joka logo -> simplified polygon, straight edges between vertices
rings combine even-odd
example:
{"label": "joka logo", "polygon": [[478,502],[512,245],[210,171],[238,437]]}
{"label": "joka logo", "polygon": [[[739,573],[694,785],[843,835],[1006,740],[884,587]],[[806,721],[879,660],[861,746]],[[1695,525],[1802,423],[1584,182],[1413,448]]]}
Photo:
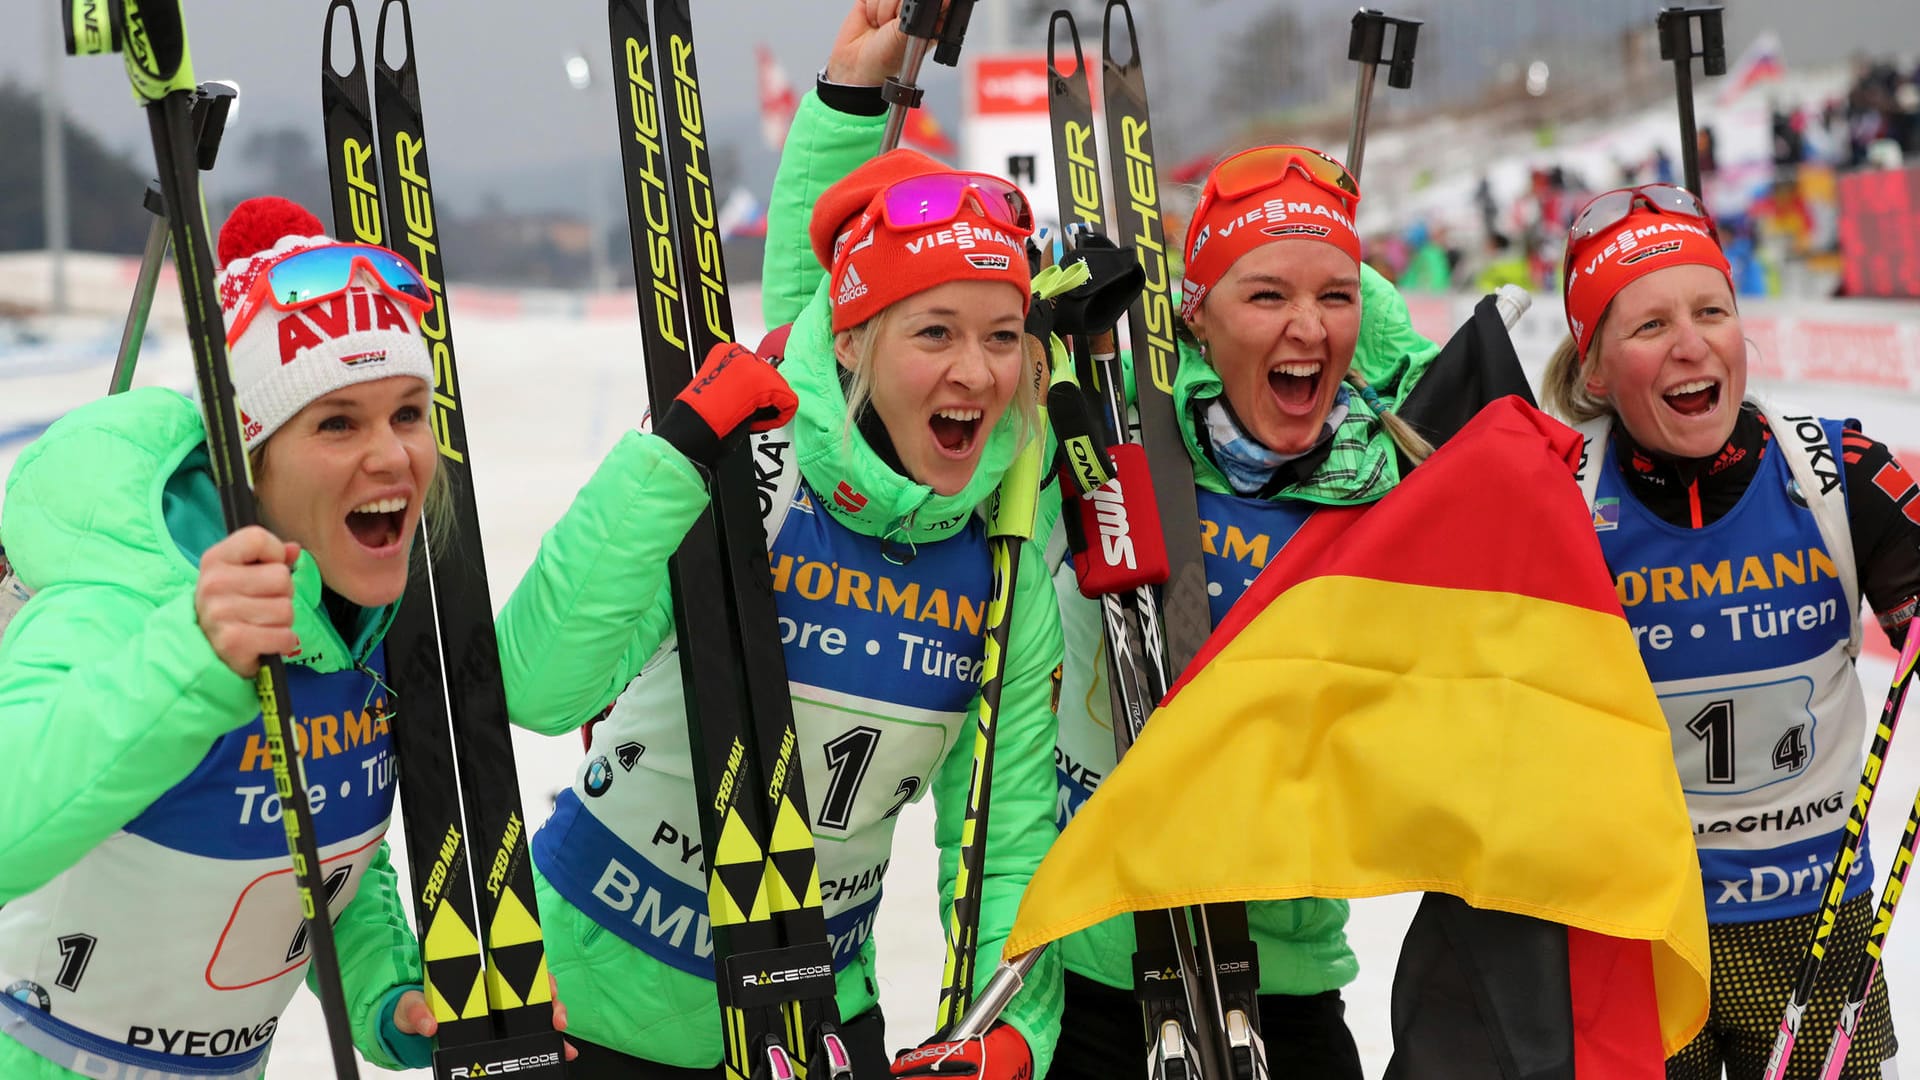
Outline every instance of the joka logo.
{"label": "joka logo", "polygon": [[861,278],[855,266],[849,265],[840,289],[835,298],[836,305],[844,305],[860,298],[868,293],[869,288]]}
{"label": "joka logo", "polygon": [[843,480],[836,487],[832,495],[834,503],[849,513],[858,513],[866,507],[868,500],[865,496],[853,490],[847,482]]}
{"label": "joka logo", "polygon": [[1622,258],[1619,264],[1623,266],[1632,265],[1647,259],[1680,251],[1683,245],[1679,239],[1656,244]]}
{"label": "joka logo", "polygon": [[283,365],[290,363],[306,350],[359,331],[376,330],[396,330],[408,333],[409,327],[398,306],[385,295],[357,288],[329,301],[316,303],[284,314],[278,324],[280,359]]}
{"label": "joka logo", "polygon": [[585,774],[584,785],[589,795],[596,798],[604,794],[610,789],[613,779],[612,767],[606,756],[600,756],[590,763]]}
{"label": "joka logo", "polygon": [[1011,257],[1006,255],[982,254],[965,254],[966,261],[976,269],[994,271],[1003,271],[1009,268],[1011,264]]}
{"label": "joka logo", "polygon": [[1293,236],[1324,238],[1330,235],[1330,229],[1325,226],[1295,223],[1291,224],[1268,226],[1261,230],[1262,234],[1278,238]]}
{"label": "joka logo", "polygon": [[636,742],[626,742],[617,746],[615,752],[618,760],[624,771],[630,772],[646,750],[645,746]]}

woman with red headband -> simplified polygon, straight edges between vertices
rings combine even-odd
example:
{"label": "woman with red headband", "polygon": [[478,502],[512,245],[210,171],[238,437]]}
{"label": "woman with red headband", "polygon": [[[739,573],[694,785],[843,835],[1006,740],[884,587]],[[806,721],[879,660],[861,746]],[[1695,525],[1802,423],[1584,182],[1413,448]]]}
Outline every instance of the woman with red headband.
{"label": "woman with red headband", "polygon": [[[572,1074],[584,1077],[717,1077],[723,1046],[686,719],[665,564],[708,500],[708,471],[723,447],[752,436],[773,577],[845,1041],[856,1076],[962,1074],[993,1080],[1028,1080],[1045,1072],[1057,1032],[1058,968],[1041,970],[983,1039],[928,1045],[889,1066],[875,974],[874,922],[901,806],[931,793],[936,806],[943,897],[950,903],[968,788],[991,573],[980,507],[1026,440],[1042,437],[1023,339],[1031,279],[1023,245],[1033,225],[1024,194],[1004,179],[955,171],[910,150],[874,155],[885,110],[877,89],[905,52],[894,3],[860,2],[844,25],[818,91],[803,101],[775,180],[765,277],[769,325],[792,320],[779,369],[740,348],[717,350],[677,401],[658,403],[652,434],[630,434],[613,450],[555,529],[501,615],[501,646],[514,722],[549,734],[579,727],[616,698],[571,786],[532,843],[549,958],[583,1053]],[[1053,838],[1053,685],[1062,645],[1041,553],[1026,546],[998,715],[982,907],[979,970],[991,973],[1024,885]],[[929,939],[945,926],[926,911]]]}
{"label": "woman with red headband", "polygon": [[[1896,644],[1905,639],[1920,591],[1920,522],[1913,513],[1914,482],[1884,445],[1861,434],[1857,422],[1821,419],[1757,401],[1748,395],[1748,343],[1713,222],[1695,195],[1667,184],[1601,194],[1576,217],[1565,256],[1567,339],[1549,362],[1543,394],[1547,407],[1581,427],[1589,442],[1581,479],[1618,593],[1672,727],[1675,756],[1695,826],[1708,906],[1713,975],[1707,1028],[1668,1063],[1674,1079],[1760,1078],[1807,946],[1862,767],[1866,702],[1852,666],[1860,643],[1863,594]],[[1867,1001],[1843,1076],[1863,1080],[1892,1076],[1894,1040],[1884,981]],[[1832,957],[1858,956],[1871,923],[1873,873],[1864,843],[1827,948]],[[1816,990],[1788,1076],[1814,1077],[1848,985],[1829,973]]]}
{"label": "woman with red headband", "polygon": [[[1196,483],[1212,619],[1217,625],[1265,565],[1318,507],[1372,503],[1384,496],[1441,441],[1466,423],[1496,386],[1523,387],[1517,367],[1494,378],[1457,362],[1412,329],[1400,294],[1363,262],[1355,224],[1359,185],[1337,161],[1303,146],[1267,146],[1241,152],[1218,164],[1207,178],[1185,240],[1185,291],[1179,307],[1188,332],[1172,388]],[[1340,994],[1359,969],[1344,932],[1349,906],[1341,900],[1311,898],[1249,905],[1248,918],[1259,957],[1261,1034],[1274,1075],[1358,1079],[1362,1069]],[[1140,1013],[1132,995],[1134,942],[1131,919],[1114,919],[1066,939],[1066,1008],[1055,1076],[1141,1076]],[[1080,594],[1070,567],[1055,575],[1067,655],[1060,709],[1060,806],[1063,825],[1115,764],[1098,605]]]}
{"label": "woman with red headband", "polygon": [[421,991],[422,967],[384,842],[396,794],[390,780],[371,781],[391,752],[383,639],[407,584],[411,543],[424,507],[446,497],[429,415],[434,368],[418,324],[431,296],[416,270],[388,249],[331,241],[313,214],[281,198],[244,201],[221,229],[218,248],[232,378],[261,524],[226,534],[199,406],[169,388],[138,388],[72,410],[22,453],[7,482],[4,540],[21,584],[33,590],[0,643],[0,756],[15,770],[0,796],[0,1075],[15,1080],[116,1076],[258,1077],[283,1014],[309,967],[302,906],[288,872],[288,852],[253,680],[263,655],[284,656],[293,720],[320,750],[304,757],[316,831],[355,1046],[383,1068],[426,1067],[436,1021]]}

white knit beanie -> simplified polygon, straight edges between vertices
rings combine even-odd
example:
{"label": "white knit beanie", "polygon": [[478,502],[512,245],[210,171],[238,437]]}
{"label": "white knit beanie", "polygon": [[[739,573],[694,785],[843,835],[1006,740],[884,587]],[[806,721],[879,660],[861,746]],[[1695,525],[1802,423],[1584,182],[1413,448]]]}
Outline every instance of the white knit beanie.
{"label": "white knit beanie", "polygon": [[[251,451],[308,404],[327,394],[350,385],[396,376],[413,376],[433,385],[432,358],[409,307],[390,297],[362,272],[346,294],[286,312],[265,304],[229,349],[230,368],[246,447]],[[229,324],[261,273],[279,258],[306,249],[335,245],[317,218],[297,204],[274,196],[243,201],[223,224],[218,244],[220,302]]]}

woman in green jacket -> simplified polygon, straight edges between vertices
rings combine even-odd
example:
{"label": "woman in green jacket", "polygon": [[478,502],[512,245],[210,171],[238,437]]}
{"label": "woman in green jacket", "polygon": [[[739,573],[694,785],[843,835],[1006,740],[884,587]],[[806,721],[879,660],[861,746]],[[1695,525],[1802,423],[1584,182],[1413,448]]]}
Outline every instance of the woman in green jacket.
{"label": "woman in green jacket", "polygon": [[[841,1029],[859,1077],[888,1070],[874,970],[873,923],[900,807],[931,792],[936,805],[943,903],[950,905],[968,786],[991,565],[977,508],[996,487],[1022,441],[1039,437],[1022,345],[1029,284],[1024,242],[1031,225],[1023,194],[1002,179],[955,172],[907,150],[852,168],[878,150],[879,118],[842,126],[810,96],[787,138],[768,224],[767,321],[793,322],[778,371],[743,349],[718,349],[680,398],[659,404],[652,433],[627,435],[610,453],[553,531],[501,614],[501,646],[513,721],[546,734],[573,730],[619,700],[593,731],[586,760],[532,845],[550,966],[570,1004],[580,1076],[716,1076],[722,1045],[702,846],[665,563],[708,502],[707,467],[764,409],[784,416],[754,438],[777,608],[836,976]],[[1057,616],[1040,557],[1029,548],[1017,591],[996,741],[978,970],[990,972],[1024,886],[1054,835],[1051,696],[1061,652]],[[1044,1072],[1057,1034],[1058,968],[1038,973],[984,1040],[942,1046],[919,1058],[1005,1080]],[[862,2],[843,28],[825,77],[873,87],[841,92],[872,97],[904,47],[889,11],[871,18]]]}
{"label": "woman in green jacket", "polygon": [[[413,268],[385,249],[333,243],[313,215],[282,199],[255,199],[237,207],[219,243],[232,369],[263,524],[226,535],[198,406],[170,389],[138,389],[74,409],[22,453],[7,482],[3,540],[20,582],[34,592],[0,640],[0,756],[16,770],[0,795],[0,1074],[12,1080],[118,1075],[258,1077],[283,1011],[309,963],[253,681],[262,655],[284,655],[356,1046],[385,1069],[427,1065],[434,1019],[420,993],[419,949],[403,914],[384,840],[393,800],[382,639],[407,580],[409,548],[424,505],[439,489],[434,437],[427,421],[433,367],[416,324],[427,294]],[[330,295],[295,306],[269,299],[291,288]]]}
{"label": "woman in green jacket", "polygon": [[[1185,328],[1172,394],[1195,480],[1212,624],[1217,625],[1251,582],[1318,507],[1368,504],[1385,496],[1440,441],[1463,425],[1485,401],[1475,390],[1488,384],[1524,388],[1515,371],[1503,380],[1441,370],[1440,349],[1413,329],[1401,295],[1362,261],[1353,222],[1360,188],[1339,162],[1303,146],[1265,146],[1230,156],[1209,173],[1185,241],[1185,296],[1176,299]],[[1276,1075],[1357,1080],[1362,1069],[1339,992],[1358,972],[1345,932],[1349,905],[1343,900],[1308,898],[1249,904],[1248,922],[1258,955],[1262,1039]],[[1123,916],[1065,939],[1065,1007],[1057,1077],[1144,1076],[1139,1007],[1133,997],[1134,923]],[[1080,594],[1072,565],[1063,562],[1055,573],[1066,647],[1060,715],[1060,823],[1063,827],[1116,763],[1100,605]]]}

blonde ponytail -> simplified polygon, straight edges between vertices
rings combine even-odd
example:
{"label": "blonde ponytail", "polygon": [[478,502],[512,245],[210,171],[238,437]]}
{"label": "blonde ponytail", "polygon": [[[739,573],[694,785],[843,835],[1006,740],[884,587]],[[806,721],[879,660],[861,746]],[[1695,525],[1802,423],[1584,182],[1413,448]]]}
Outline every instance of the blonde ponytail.
{"label": "blonde ponytail", "polygon": [[1398,449],[1416,466],[1433,454],[1434,447],[1413,429],[1411,425],[1388,408],[1377,393],[1356,369],[1349,369],[1346,380],[1379,417],[1383,427]]}

